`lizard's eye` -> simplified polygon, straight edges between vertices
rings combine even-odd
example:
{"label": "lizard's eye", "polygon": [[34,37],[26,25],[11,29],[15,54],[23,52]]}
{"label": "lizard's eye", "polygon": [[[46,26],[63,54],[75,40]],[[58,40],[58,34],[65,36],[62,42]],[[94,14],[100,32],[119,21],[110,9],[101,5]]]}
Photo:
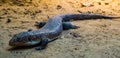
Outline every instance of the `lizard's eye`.
{"label": "lizard's eye", "polygon": [[32,41],[31,38],[28,38],[28,41]]}

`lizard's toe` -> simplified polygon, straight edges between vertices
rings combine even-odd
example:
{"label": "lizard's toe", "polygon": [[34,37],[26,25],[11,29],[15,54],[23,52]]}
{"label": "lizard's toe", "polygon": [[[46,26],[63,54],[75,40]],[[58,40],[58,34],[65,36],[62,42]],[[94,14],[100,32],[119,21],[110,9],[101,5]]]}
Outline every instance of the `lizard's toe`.
{"label": "lizard's toe", "polygon": [[45,47],[39,46],[40,47],[35,47],[36,50],[41,50],[45,49]]}

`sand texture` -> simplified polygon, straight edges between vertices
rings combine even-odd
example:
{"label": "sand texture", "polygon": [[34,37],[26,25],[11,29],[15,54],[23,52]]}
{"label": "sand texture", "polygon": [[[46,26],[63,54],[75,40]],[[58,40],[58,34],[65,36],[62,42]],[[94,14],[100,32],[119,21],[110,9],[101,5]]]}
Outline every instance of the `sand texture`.
{"label": "sand texture", "polygon": [[107,20],[103,19],[93,20],[73,21],[72,23],[75,25],[79,26],[81,28],[76,29],[72,29],[70,30],[64,31],[59,39],[53,42],[49,43],[46,49],[39,51],[35,50],[35,48],[34,47],[30,47],[26,48],[22,47],[17,49],[12,50],[8,50],[11,48],[8,44],[13,35],[20,32],[26,31],[30,28],[34,30],[38,29],[34,26],[35,22],[43,21],[47,21],[50,17],[60,14],[75,13],[90,13],[106,15],[113,16],[120,16],[120,0],[0,0],[0,58],[120,58],[120,19]]}

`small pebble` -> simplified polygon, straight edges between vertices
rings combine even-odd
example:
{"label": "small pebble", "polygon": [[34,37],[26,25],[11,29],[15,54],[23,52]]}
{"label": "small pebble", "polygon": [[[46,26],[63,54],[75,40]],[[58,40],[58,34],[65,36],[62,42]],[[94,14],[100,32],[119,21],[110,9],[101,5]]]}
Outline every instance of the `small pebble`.
{"label": "small pebble", "polygon": [[75,38],[81,37],[79,34],[75,33],[69,33]]}
{"label": "small pebble", "polygon": [[11,21],[11,19],[9,17],[6,22],[6,23],[10,23]]}
{"label": "small pebble", "polygon": [[77,12],[82,13],[82,11],[78,10],[77,11]]}
{"label": "small pebble", "polygon": [[57,5],[57,10],[61,9],[63,7],[61,5]]}

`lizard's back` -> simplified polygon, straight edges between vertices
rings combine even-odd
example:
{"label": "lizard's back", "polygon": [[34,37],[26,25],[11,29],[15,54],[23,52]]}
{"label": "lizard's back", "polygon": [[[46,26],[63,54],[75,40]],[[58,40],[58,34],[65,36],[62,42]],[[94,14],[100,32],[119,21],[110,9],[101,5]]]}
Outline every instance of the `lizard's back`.
{"label": "lizard's back", "polygon": [[47,24],[45,26],[38,30],[32,32],[32,33],[37,34],[41,33],[45,36],[49,38],[53,38],[58,36],[59,34],[60,36],[60,32],[61,33],[63,29],[62,24],[62,18],[60,16],[57,16],[53,17],[49,19]]}

